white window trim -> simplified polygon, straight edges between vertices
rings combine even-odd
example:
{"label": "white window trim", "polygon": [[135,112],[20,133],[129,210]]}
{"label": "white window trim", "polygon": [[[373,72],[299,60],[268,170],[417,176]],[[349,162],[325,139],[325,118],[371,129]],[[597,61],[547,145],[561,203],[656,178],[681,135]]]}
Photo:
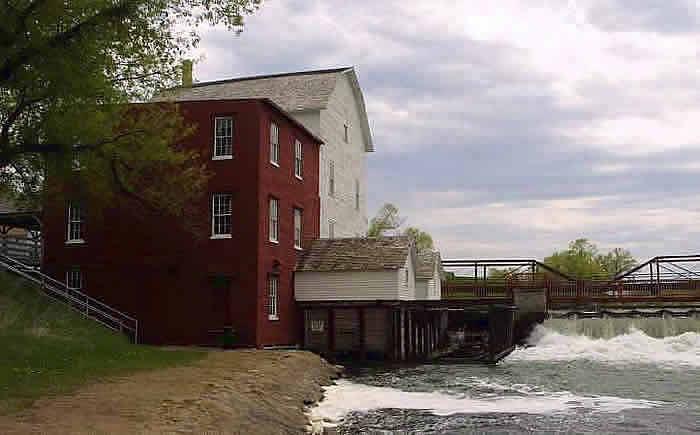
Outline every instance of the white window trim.
{"label": "white window trim", "polygon": [[[268,320],[275,321],[279,320],[279,276],[270,274],[268,277]],[[272,289],[272,285],[273,281],[275,284],[274,295]]]}
{"label": "white window trim", "polygon": [[[83,281],[82,271],[78,268],[72,268],[66,271],[65,279],[65,283],[66,287],[67,288],[71,290],[78,290],[78,291],[82,290],[83,286]],[[70,285],[71,283],[71,275],[73,272],[77,272],[79,277],[80,285],[79,287],[74,287]]]}
{"label": "white window trim", "polygon": [[[233,159],[233,150],[234,142],[233,144],[234,134],[234,130],[235,128],[233,118],[232,116],[218,116],[214,118],[214,127],[212,156],[212,160],[229,160]],[[231,154],[227,154],[217,155],[216,143],[217,139],[217,120],[231,120]]]}
{"label": "white window trim", "polygon": [[[233,212],[232,195],[227,193],[213,193],[211,197],[211,234],[210,239],[214,240],[219,239],[232,239],[232,229],[233,225],[232,220]],[[227,214],[222,213],[218,215],[215,214],[215,209],[216,199],[218,195],[224,196],[228,196],[231,202],[231,211]],[[215,224],[217,216],[230,216],[231,222],[231,232],[227,233],[215,234]]]}
{"label": "white window trim", "polygon": [[[303,210],[295,207],[293,210],[294,238],[294,248],[297,250],[302,250],[303,228]],[[297,212],[299,217],[299,240],[297,240]]]}
{"label": "white window trim", "polygon": [[[279,224],[280,212],[279,199],[274,197],[270,197],[268,203],[268,238],[271,243],[279,244],[279,229],[280,225]],[[273,220],[273,203],[275,206],[275,219]],[[275,230],[273,233],[273,221],[274,225]]]}
{"label": "white window trim", "polygon": [[[271,122],[270,127],[270,151],[269,149],[270,157],[270,164],[278,168],[280,167],[279,158],[280,160],[280,155],[281,149],[280,151],[279,136],[279,126],[275,122]],[[276,130],[276,142],[277,160],[272,159],[274,155],[273,150],[273,129]]]}
{"label": "white window trim", "polygon": [[[303,144],[297,139],[295,139],[294,144],[294,174],[297,179],[303,180]],[[297,159],[299,162],[299,173],[297,173]],[[297,155],[297,149],[300,152]]]}
{"label": "white window trim", "polygon": [[[83,213],[82,206],[79,202],[73,201],[68,201],[67,219],[67,223],[66,244],[84,244],[85,242],[83,231],[84,219]],[[72,238],[71,229],[71,224],[74,222],[78,222],[80,225],[80,238]],[[80,211],[80,220],[73,221],[72,216],[72,211],[74,203],[75,203]]]}

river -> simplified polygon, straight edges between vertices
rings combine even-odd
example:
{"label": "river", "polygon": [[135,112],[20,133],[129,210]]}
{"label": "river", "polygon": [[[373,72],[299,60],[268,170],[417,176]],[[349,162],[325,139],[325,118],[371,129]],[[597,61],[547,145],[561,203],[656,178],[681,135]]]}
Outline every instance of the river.
{"label": "river", "polygon": [[695,433],[700,432],[700,319],[614,319],[550,320],[537,327],[529,339],[530,347],[519,348],[496,366],[468,364],[429,364],[413,366],[360,368],[351,369],[348,376],[326,389],[325,398],[312,412],[316,417],[322,417],[341,434],[369,433],[388,434],[420,433],[433,434],[457,434],[473,432],[518,433],[522,432]]}

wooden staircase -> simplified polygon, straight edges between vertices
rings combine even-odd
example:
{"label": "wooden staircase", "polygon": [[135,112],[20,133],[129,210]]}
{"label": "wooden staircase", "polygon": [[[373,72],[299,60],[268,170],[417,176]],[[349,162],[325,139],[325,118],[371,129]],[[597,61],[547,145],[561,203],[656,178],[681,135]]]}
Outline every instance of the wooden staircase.
{"label": "wooden staircase", "polygon": [[51,298],[64,304],[86,317],[99,323],[110,329],[126,334],[134,343],[138,343],[139,330],[138,325],[138,320],[109,306],[98,300],[78,290],[69,288],[62,282],[56,280],[42,273],[38,267],[24,263],[4,255],[0,254],[0,268],[30,281],[40,286],[44,293]]}

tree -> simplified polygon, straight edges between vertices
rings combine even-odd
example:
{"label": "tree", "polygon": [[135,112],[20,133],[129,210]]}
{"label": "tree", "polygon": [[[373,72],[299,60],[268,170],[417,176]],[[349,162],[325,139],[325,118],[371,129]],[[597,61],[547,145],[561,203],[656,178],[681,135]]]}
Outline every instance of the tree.
{"label": "tree", "polygon": [[404,222],[404,218],[400,217],[398,209],[396,206],[390,203],[385,203],[379,210],[376,216],[371,220],[367,235],[369,237],[379,237],[387,235],[387,233],[398,230]]}
{"label": "tree", "polygon": [[630,269],[638,264],[636,260],[629,251],[621,248],[615,248],[606,254],[602,254],[597,257],[597,261],[608,275],[612,277]]}
{"label": "tree", "polygon": [[367,234],[368,237],[379,237],[394,234],[402,234],[410,237],[414,240],[417,251],[434,250],[434,243],[430,234],[415,227],[408,227],[402,231],[400,230],[406,219],[400,216],[398,208],[393,204],[389,203],[385,203],[379,210],[374,218],[370,221],[370,225]]}
{"label": "tree", "polygon": [[544,263],[566,274],[581,278],[589,278],[596,275],[600,275],[603,271],[600,265],[596,260],[598,253],[597,247],[586,239],[581,238],[571,242],[570,243],[567,250],[553,253],[552,255],[544,259]]}
{"label": "tree", "polygon": [[419,229],[414,227],[409,227],[405,229],[403,234],[410,237],[414,240],[417,251],[431,251],[434,249],[434,245],[433,240],[430,234]]}
{"label": "tree", "polygon": [[565,251],[554,252],[551,256],[545,258],[544,263],[571,276],[579,278],[590,278],[603,276],[612,277],[619,273],[632,267],[637,263],[629,251],[620,248],[616,248],[607,253],[599,253],[597,246],[586,239],[582,238],[571,242]]}
{"label": "tree", "polygon": [[[81,185],[94,196],[109,202],[115,193],[145,205],[180,214],[192,196],[197,194],[207,178],[197,154],[174,146],[189,133],[175,107],[167,105],[143,105],[136,109],[126,103],[147,101],[154,93],[177,84],[182,59],[199,41],[197,30],[202,23],[219,24],[238,32],[243,26],[242,17],[258,8],[258,0],[16,0],[0,3],[0,163],[0,186],[24,199],[36,200],[46,188],[58,187],[73,176],[73,158],[79,155],[85,169],[80,171]],[[45,185],[47,167],[52,170],[49,187]]]}

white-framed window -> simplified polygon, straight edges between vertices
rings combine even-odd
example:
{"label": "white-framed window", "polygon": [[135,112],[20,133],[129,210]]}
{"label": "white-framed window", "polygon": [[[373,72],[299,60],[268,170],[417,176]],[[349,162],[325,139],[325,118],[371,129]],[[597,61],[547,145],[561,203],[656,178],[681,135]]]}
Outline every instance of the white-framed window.
{"label": "white-framed window", "polygon": [[344,125],[344,142],[348,143],[349,141],[349,126],[346,122]]}
{"label": "white-framed window", "polygon": [[232,195],[228,193],[214,193],[212,196],[212,238],[230,238],[232,233]]}
{"label": "white-framed window", "polygon": [[80,150],[76,148],[73,148],[72,153],[71,167],[72,171],[80,171],[84,168],[83,163],[82,154]]}
{"label": "white-framed window", "polygon": [[66,239],[67,243],[84,243],[84,218],[83,207],[79,201],[69,201],[67,207],[67,237]]}
{"label": "white-framed window", "polygon": [[358,211],[360,210],[360,186],[359,179],[355,179],[355,210]]}
{"label": "white-framed window", "polygon": [[329,231],[328,230],[329,238],[332,239],[335,237],[335,220],[330,219],[328,223],[328,227]]}
{"label": "white-framed window", "polygon": [[302,179],[303,177],[303,149],[302,144],[299,140],[295,140],[294,145],[294,173],[297,178]]}
{"label": "white-framed window", "polygon": [[280,242],[279,241],[279,199],[272,197],[269,200],[269,241],[276,243]]}
{"label": "white-framed window", "polygon": [[230,159],[233,157],[233,117],[216,117],[214,121],[215,127],[214,146],[213,160]]}
{"label": "white-framed window", "polygon": [[271,122],[270,127],[270,163],[275,166],[279,166],[280,151],[279,140],[279,129],[276,123]]}
{"label": "white-framed window", "polygon": [[331,196],[335,196],[335,168],[334,161],[331,160],[329,163],[329,195]]}
{"label": "white-framed window", "polygon": [[302,210],[298,208],[294,208],[293,212],[294,214],[294,247],[298,249],[302,249],[302,220],[303,214]]}
{"label": "white-framed window", "polygon": [[66,276],[65,283],[67,288],[73,290],[81,290],[83,287],[83,280],[82,273],[79,267],[73,267],[66,272]]}
{"label": "white-framed window", "polygon": [[279,282],[279,276],[271,274],[268,277],[268,320],[279,320],[279,296],[278,292]]}

